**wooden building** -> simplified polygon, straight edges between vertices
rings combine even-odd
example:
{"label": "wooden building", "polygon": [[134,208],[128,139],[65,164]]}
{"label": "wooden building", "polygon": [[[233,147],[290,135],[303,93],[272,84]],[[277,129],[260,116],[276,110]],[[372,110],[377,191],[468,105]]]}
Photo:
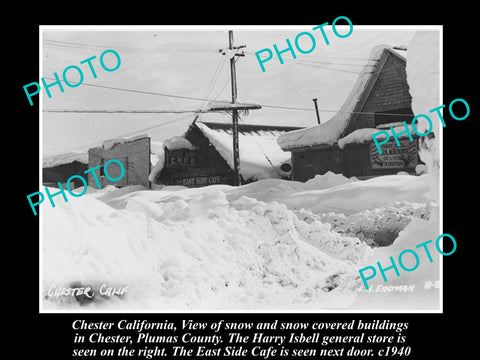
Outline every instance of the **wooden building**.
{"label": "wooden building", "polygon": [[[162,169],[156,174],[154,180],[155,184],[176,185],[181,185],[189,187],[196,187],[217,184],[234,184],[232,132],[232,125],[228,123],[202,122],[195,119],[183,136],[172,139],[164,142],[164,160]],[[242,183],[246,183],[267,178],[289,178],[291,173],[290,154],[282,150],[277,143],[277,137],[287,132],[299,129],[299,127],[239,124],[240,172]]]}
{"label": "wooden building", "polygon": [[[88,168],[90,169],[99,165],[102,166],[109,160],[114,159],[118,160],[122,163],[125,172],[123,176],[120,180],[113,182],[108,179],[105,175],[103,166],[95,171],[96,175],[100,182],[102,188],[109,184],[118,187],[122,187],[130,185],[142,185],[150,189],[149,175],[151,170],[150,155],[150,137],[146,135],[141,135],[136,137],[128,139],[114,139],[105,141],[101,146],[89,149],[88,154]],[[108,169],[108,173],[111,178],[118,178],[121,174],[121,168],[113,163]],[[88,177],[88,186],[97,188],[93,175],[89,172]]]}
{"label": "wooden building", "polygon": [[397,146],[393,137],[390,137],[390,141],[382,146],[382,156],[378,151],[372,138],[372,134],[381,130],[387,130],[392,126],[396,127],[398,133],[404,130],[403,121],[410,123],[414,116],[411,106],[411,97],[406,75],[406,59],[397,52],[383,45],[373,49],[369,61],[360,74],[348,98],[337,114],[328,121],[312,128],[296,131],[280,136],[278,141],[283,150],[291,152],[293,171],[292,180],[305,181],[315,176],[330,171],[343,174],[348,177],[366,178],[395,173],[402,171],[414,174],[415,168],[420,162],[418,155],[418,137],[413,135],[414,141],[410,142],[407,134],[400,140],[401,146]]}

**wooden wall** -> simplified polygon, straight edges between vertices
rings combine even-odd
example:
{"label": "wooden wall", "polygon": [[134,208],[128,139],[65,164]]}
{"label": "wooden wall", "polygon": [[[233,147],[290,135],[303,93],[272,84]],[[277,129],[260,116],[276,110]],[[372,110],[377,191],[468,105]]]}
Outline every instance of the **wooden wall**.
{"label": "wooden wall", "polygon": [[347,177],[352,177],[365,178],[390,174],[395,174],[401,171],[407,172],[411,174],[415,174],[415,167],[421,162],[418,156],[418,137],[412,142],[402,140],[400,148],[394,143],[387,149],[382,148],[382,155],[379,155],[374,144],[371,142],[360,144],[348,144],[342,150],[337,146],[319,146],[292,150],[292,157],[293,171],[292,180],[304,182],[312,178],[317,174],[322,175],[329,171],[336,173],[340,173]]}
{"label": "wooden wall", "polygon": [[[72,162],[42,169],[42,181],[44,185],[58,187],[58,182],[64,184],[70,177],[74,175],[78,175],[83,176],[87,181],[87,174],[83,174],[87,169],[87,164],[82,163],[78,161],[74,161]],[[81,180],[75,177],[70,183],[70,187],[71,189],[79,187],[84,186]]]}
{"label": "wooden wall", "polygon": [[164,168],[155,182],[170,185],[181,185],[189,187],[195,187],[216,184],[233,184],[233,171],[228,164],[218,152],[210,143],[198,127],[192,124],[189,128],[184,136],[198,150],[193,150],[183,149],[170,151],[166,148],[165,164]]}
{"label": "wooden wall", "polygon": [[[124,176],[118,181],[112,182],[104,175],[102,170],[98,169],[95,172],[101,184],[102,188],[109,184],[117,187],[121,187],[131,185],[142,185],[149,188],[150,184],[148,177],[150,173],[150,137],[143,138],[113,145],[113,147],[106,149],[99,147],[90,149],[88,153],[89,162],[88,167],[89,169],[99,165],[104,165],[109,159],[116,159],[121,162],[125,170]],[[108,174],[113,178],[118,178],[121,174],[121,169],[117,164],[113,163],[108,166]],[[88,185],[97,188],[92,174],[88,174]]]}

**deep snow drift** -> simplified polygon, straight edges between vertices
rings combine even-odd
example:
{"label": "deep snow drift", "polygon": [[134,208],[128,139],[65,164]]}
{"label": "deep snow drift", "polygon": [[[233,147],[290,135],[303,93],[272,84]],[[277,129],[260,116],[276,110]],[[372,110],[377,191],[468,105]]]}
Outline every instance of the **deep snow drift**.
{"label": "deep snow drift", "polygon": [[[108,187],[71,200],[67,203],[58,202],[55,208],[41,205],[41,214],[43,225],[42,254],[42,270],[44,297],[42,304],[44,309],[64,309],[87,310],[98,309],[129,310],[199,310],[286,309],[319,311],[327,309],[347,309],[355,304],[361,284],[357,271],[374,255],[375,250],[358,236],[352,236],[333,224],[335,216],[349,218],[353,204],[357,203],[356,224],[366,223],[366,234],[374,228],[383,208],[411,209],[409,222],[421,214],[414,214],[421,206],[410,201],[427,201],[426,184],[428,176],[395,175],[363,181],[328,173],[304,183],[275,180],[266,180],[239,187],[220,185],[201,188],[166,187],[153,191],[138,186],[119,189]],[[48,296],[49,287],[70,287],[73,283],[98,289],[103,284],[115,287],[128,287],[128,292],[122,296],[104,297],[96,296],[91,303],[79,303],[73,298]],[[325,213],[320,205],[303,208],[300,204],[321,204],[325,201],[338,213]],[[378,189],[374,200],[367,201],[370,187]],[[366,194],[351,199],[352,194]]]}

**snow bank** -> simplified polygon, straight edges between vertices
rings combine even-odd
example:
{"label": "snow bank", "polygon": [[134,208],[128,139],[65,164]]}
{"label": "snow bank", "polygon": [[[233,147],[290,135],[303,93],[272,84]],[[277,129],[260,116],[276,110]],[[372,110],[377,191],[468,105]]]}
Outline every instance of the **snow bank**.
{"label": "snow bank", "polygon": [[[152,192],[138,185],[117,189],[111,186],[65,203],[59,202],[55,208],[41,204],[42,236],[42,288],[45,295],[52,284],[58,287],[68,287],[75,283],[99,289],[102,284],[119,287],[128,286],[128,292],[122,297],[96,297],[93,302],[80,305],[76,300],[64,301],[47,295],[42,301],[43,308],[83,310],[99,309],[178,310],[220,309],[233,311],[243,309],[344,309],[354,305],[359,308],[373,309],[368,300],[355,300],[357,296],[364,296],[357,290],[363,285],[358,275],[359,269],[412,241],[419,241],[428,235],[418,229],[426,221],[418,219],[428,201],[427,176],[393,175],[363,181],[328,172],[306,183],[269,179],[238,187],[218,185],[201,188],[166,187]],[[400,244],[373,249],[361,237],[374,227],[400,232]],[[354,223],[363,228],[361,233],[348,226]],[[326,212],[325,208],[338,210],[335,214]],[[424,279],[431,275],[418,271]],[[399,205],[390,205],[397,200],[404,201]],[[419,285],[423,280],[414,279]]]}
{"label": "snow bank", "polygon": [[[411,221],[391,246],[375,249],[372,257],[364,266],[371,266],[379,262],[385,267],[391,265],[388,257],[392,256],[395,260],[400,272],[399,278],[391,271],[386,273],[388,282],[385,282],[378,270],[378,276],[368,282],[371,292],[365,291],[363,283],[358,289],[359,295],[351,309],[374,308],[380,310],[414,309],[419,310],[439,310],[440,288],[433,285],[440,280],[440,255],[435,249],[435,245],[429,247],[433,262],[430,263],[423,249],[417,249],[416,245],[432,239],[434,243],[439,234],[437,217],[433,216],[431,220],[425,220],[416,218]],[[411,249],[417,252],[419,259],[419,264],[418,268],[410,272],[403,271],[398,264],[398,255],[406,249]],[[408,291],[384,291],[385,286],[401,288],[407,286],[413,289]],[[415,266],[410,257],[404,256],[405,266],[410,267]]]}
{"label": "snow bank", "polygon": [[353,182],[360,181],[355,177],[348,178],[341,174],[337,174],[329,171],[322,175],[315,175],[315,177],[305,182],[304,189],[311,189],[320,190],[330,188],[341,185]]}
{"label": "snow bank", "polygon": [[[74,283],[96,287],[105,284],[128,287],[128,292],[124,297],[100,298],[82,307],[75,301],[61,302],[54,298],[43,299],[44,307],[81,310],[94,308],[125,309],[243,309],[308,308],[317,309],[346,307],[353,302],[355,294],[353,277],[357,266],[371,254],[372,249],[356,238],[344,237],[331,230],[329,225],[316,221],[308,223],[301,220],[285,206],[275,202],[267,203],[246,197],[229,202],[223,191],[209,189],[184,199],[158,201],[163,191],[140,191],[126,192],[115,198],[110,195],[108,205],[97,197],[86,195],[71,202],[60,204],[55,208],[42,207],[43,222],[42,263],[43,288],[46,293],[51,285],[68,286]],[[332,281],[339,277],[346,281]]]}
{"label": "snow bank", "polygon": [[333,230],[345,236],[356,237],[374,246],[389,246],[395,241],[399,234],[414,218],[429,219],[430,215],[430,205],[421,203],[413,203],[405,201],[396,202],[373,209],[369,209],[350,215],[332,212],[317,214],[312,213],[310,210],[302,209],[296,213],[300,218],[309,221],[309,219],[318,219],[323,222],[330,224]]}
{"label": "snow bank", "polygon": [[227,196],[230,201],[240,198],[242,196],[249,196],[265,202],[276,201],[280,203],[286,204],[285,200],[291,195],[300,192],[307,192],[311,190],[323,190],[347,183],[358,181],[355,177],[348,178],[340,174],[336,174],[330,171],[323,175],[318,175],[304,183],[303,182],[282,180],[278,179],[265,179],[238,187],[226,187],[224,190]]}
{"label": "snow bank", "polygon": [[[281,135],[278,139],[278,143],[283,150],[304,146],[325,145],[333,145],[340,137],[346,128],[352,112],[355,110],[357,104],[371,77],[372,69],[371,65],[365,65],[362,69],[354,86],[348,97],[342,106],[334,116],[326,122],[310,128],[297,130]],[[369,61],[378,60],[385,48],[390,47],[386,45],[379,45],[372,49],[370,54]]]}
{"label": "snow bank", "polygon": [[386,206],[394,202],[405,201],[416,203],[427,203],[431,201],[431,196],[428,184],[429,174],[420,176],[402,175],[391,175],[378,177],[363,181],[354,181],[327,188],[315,187],[315,182],[321,183],[321,179],[304,184],[289,181],[267,182],[262,182],[238,188],[231,188],[227,190],[227,199],[232,200],[248,193],[263,201],[277,201],[285,205],[291,210],[307,209],[317,214],[331,212],[342,213],[348,215],[365,210]]}

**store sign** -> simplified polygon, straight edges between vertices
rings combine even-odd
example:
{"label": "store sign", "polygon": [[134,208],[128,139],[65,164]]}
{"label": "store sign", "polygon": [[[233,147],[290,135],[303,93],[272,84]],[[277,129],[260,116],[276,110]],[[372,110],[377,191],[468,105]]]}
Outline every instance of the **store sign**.
{"label": "store sign", "polygon": [[382,154],[379,153],[377,146],[372,142],[370,146],[370,163],[371,169],[401,169],[412,168],[417,165],[417,142],[411,142],[407,139],[403,140],[400,140],[400,148],[394,140],[388,142],[382,145]]}
{"label": "store sign", "polygon": [[181,167],[185,166],[190,167],[196,166],[198,163],[198,156],[196,150],[184,149],[179,149],[175,150],[168,150],[166,158],[166,167]]}
{"label": "store sign", "polygon": [[212,185],[217,184],[231,184],[233,180],[232,175],[205,175],[203,176],[193,176],[181,178],[174,179],[172,185],[180,185],[190,187],[196,187]]}

